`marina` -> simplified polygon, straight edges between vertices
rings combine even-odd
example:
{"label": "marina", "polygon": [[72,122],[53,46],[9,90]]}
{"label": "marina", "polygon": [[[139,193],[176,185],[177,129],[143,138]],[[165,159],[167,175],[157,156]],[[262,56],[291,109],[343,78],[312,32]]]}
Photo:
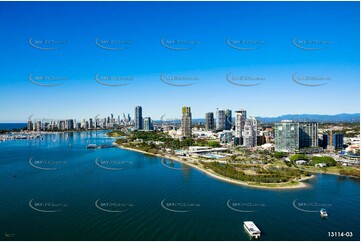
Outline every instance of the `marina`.
{"label": "marina", "polygon": [[18,132],[7,132],[3,134],[0,134],[0,139],[1,141],[14,140],[24,140],[43,139],[44,134],[45,135],[55,135],[63,133],[66,133],[64,132],[58,132],[50,131],[52,132],[42,131],[22,131]]}

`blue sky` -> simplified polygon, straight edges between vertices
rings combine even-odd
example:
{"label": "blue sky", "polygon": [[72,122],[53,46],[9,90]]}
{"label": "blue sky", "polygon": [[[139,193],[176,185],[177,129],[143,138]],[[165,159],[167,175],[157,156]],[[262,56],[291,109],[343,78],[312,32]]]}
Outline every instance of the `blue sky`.
{"label": "blue sky", "polygon": [[[360,107],[359,44],[359,2],[183,2],[157,3],[141,2],[34,2],[0,2],[0,54],[1,61],[0,84],[0,122],[13,122],[26,121],[30,114],[34,114],[34,118],[88,118],[101,115],[129,113],[134,117],[134,107],[140,104],[143,108],[143,115],[158,119],[165,113],[165,118],[180,118],[182,106],[191,106],[194,119],[204,117],[204,113],[214,111],[218,108],[236,110],[244,107],[251,116],[276,116],[284,114],[330,114],[359,112]],[[97,83],[94,78],[97,73],[101,76],[134,77],[127,85],[112,87]],[[30,76],[67,77],[59,86],[47,87],[34,84],[28,80]],[[298,76],[307,76],[328,78],[327,84],[320,86],[306,86],[298,84],[291,79],[296,72]],[[229,74],[233,76],[263,77],[257,86],[239,86],[228,82],[225,76]],[[180,87],[166,84],[159,79],[161,74],[167,76],[198,77],[198,80],[180,83],[193,85]],[[108,45],[102,40],[130,41],[129,48],[121,50],[106,50],[97,46],[95,42],[96,37],[103,46],[117,48],[125,45]],[[237,41],[258,41],[258,44],[233,44],[238,47],[257,48],[253,50],[240,50],[232,48],[226,43],[227,38]],[[187,41],[185,45],[167,44],[171,47],[192,48],[187,50],[174,50],[161,45],[161,39],[166,41],[177,40]],[[35,48],[29,44],[29,38],[39,47],[54,47],[58,49],[48,51]],[[63,44],[42,45],[38,40],[63,41]],[[323,43],[312,44],[299,42],[301,49],[291,42],[316,40]],[[320,50],[306,50],[301,47],[312,47]]]}

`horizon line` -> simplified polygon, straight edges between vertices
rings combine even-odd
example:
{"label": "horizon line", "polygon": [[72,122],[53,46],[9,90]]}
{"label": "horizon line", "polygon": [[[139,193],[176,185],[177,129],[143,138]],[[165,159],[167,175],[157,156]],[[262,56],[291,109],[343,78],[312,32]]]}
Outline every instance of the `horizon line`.
{"label": "horizon line", "polygon": [[[360,113],[346,113],[328,114],[318,114],[305,113],[301,114],[285,114],[277,116],[269,117],[257,116],[253,116],[257,118],[266,119],[279,118],[283,116],[295,116],[308,115],[327,116],[347,115],[359,115],[360,117]],[[29,121],[14,121],[10,122],[8,121],[6,122],[0,121],[1,124],[12,123],[26,123]],[[57,118],[59,119],[54,118],[53,120],[58,120],[75,119],[77,118]],[[181,116],[180,118],[171,118],[165,121],[177,120],[181,120]],[[200,117],[196,118],[192,118],[192,120],[202,119],[206,119],[203,117]],[[50,121],[50,118],[39,118],[39,120],[44,119],[49,119]],[[159,119],[160,120],[153,119],[151,120],[156,121],[162,121]],[[92,116],[91,118],[93,118]],[[89,117],[88,119],[90,119]],[[79,120],[81,120],[80,118]]]}

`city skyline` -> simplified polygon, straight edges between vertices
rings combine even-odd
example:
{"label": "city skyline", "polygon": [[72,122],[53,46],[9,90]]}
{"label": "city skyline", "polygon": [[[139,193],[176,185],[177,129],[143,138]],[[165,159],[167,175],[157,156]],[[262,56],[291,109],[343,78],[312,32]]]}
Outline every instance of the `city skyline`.
{"label": "city skyline", "polygon": [[[180,126],[176,127],[175,123],[170,125],[162,122],[155,128],[151,117],[142,117],[142,106],[136,106],[133,121],[128,114],[128,118],[123,114],[122,120],[119,114],[116,119],[112,112],[109,117],[99,118],[99,114],[94,118],[87,120],[83,118],[78,122],[74,119],[52,121],[36,120],[32,121],[30,116],[27,125],[27,131],[58,131],[75,130],[82,131],[86,130],[111,129],[119,129],[126,128],[127,132],[130,130],[137,132],[144,131],[157,131],[166,132],[170,129],[177,132],[175,135],[180,139],[186,139],[191,140],[197,136],[203,138],[209,136],[218,137],[220,144],[225,145],[230,145],[241,146],[249,148],[265,145],[270,145],[271,143],[265,144],[273,138],[275,151],[288,152],[295,152],[304,149],[314,149],[319,151],[321,147],[328,150],[341,149],[343,144],[343,133],[334,133],[331,127],[327,133],[323,132],[322,139],[318,131],[318,122],[287,120],[287,119],[274,123],[274,134],[268,131],[273,130],[272,126],[268,125],[262,126],[255,117],[247,116],[247,110],[242,109],[235,111],[236,116],[233,123],[232,114],[232,110],[227,109],[223,110],[216,109],[216,116],[211,112],[205,113],[205,123],[199,123],[195,126],[192,125],[192,116],[191,107],[183,106],[181,110],[182,116]],[[199,130],[206,133],[194,133],[194,131],[199,132]],[[204,128],[198,126],[200,124],[204,125]]]}
{"label": "city skyline", "polygon": [[[113,113],[103,115],[104,114],[98,113],[92,116],[86,116],[66,117],[51,117],[47,116],[41,117],[37,115],[33,114],[28,115],[24,120],[19,120],[15,122],[0,122],[1,123],[26,123],[30,120],[39,120],[58,121],[70,119],[81,121],[83,119],[93,119],[96,117],[99,119],[103,119],[108,117],[112,114],[118,119],[118,115],[122,119],[126,118],[127,119],[131,118],[133,122],[135,118],[135,115],[130,113],[122,112],[118,113],[112,112]],[[280,118],[284,116],[293,116],[295,117],[290,119],[296,118],[298,120],[308,121],[308,118],[304,119],[296,117],[306,115],[314,116],[321,116],[324,114],[314,114],[306,113],[298,114],[292,113],[294,114],[282,114],[278,116],[270,117],[261,116],[257,115],[249,115],[252,117],[262,119],[273,119]],[[168,117],[165,113],[159,117],[155,117],[146,112],[148,114],[143,117],[151,117],[153,121],[181,121],[182,115],[178,112],[178,116],[172,117]],[[206,121],[206,114],[213,113],[214,117],[214,127],[216,127],[216,116],[217,108],[213,110],[209,109],[204,111],[203,116],[195,117],[191,118],[194,120],[202,120]],[[358,111],[357,113],[338,113],[333,115],[325,114],[326,116],[349,115],[361,115]],[[243,109],[238,108],[232,111],[238,112]],[[236,121],[237,115],[232,118],[233,121]],[[231,109],[222,109],[222,111],[229,110],[233,110]],[[284,118],[280,120],[286,120],[290,118]],[[342,120],[348,122],[350,122],[346,120]],[[325,121],[328,122],[333,122],[331,121]],[[340,121],[334,121],[337,122],[342,122]],[[182,106],[178,107],[181,108]],[[133,112],[134,114],[134,107]]]}
{"label": "city skyline", "polygon": [[[68,117],[83,118],[77,116],[80,109],[83,116],[88,117],[120,110],[119,113],[133,113],[132,107],[140,105],[149,112],[143,116],[178,118],[177,107],[192,106],[193,117],[204,117],[204,105],[215,108],[236,110],[240,108],[254,111],[250,116],[275,117],[283,114],[312,113],[322,114],[355,113],[359,111],[359,27],[357,2],[335,2],[331,3],[313,2],[302,3],[292,2],[283,3],[281,8],[276,7],[282,3],[258,3],[239,2],[231,3],[181,3],[153,3],[152,13],[147,3],[116,3],[110,8],[107,3],[87,3],[87,15],[76,10],[79,3],[21,3],[1,3],[0,13],[2,25],[0,34],[8,37],[3,39],[0,49],[7,61],[1,64],[5,71],[0,73],[1,83],[0,101],[5,104],[0,115],[0,122],[13,122],[26,121],[28,115],[33,113],[39,117]],[[110,50],[99,47],[106,40],[113,40],[121,44],[124,49]],[[183,40],[188,46],[183,50],[174,50],[172,43]],[[37,84],[50,84],[43,79],[59,78],[58,86],[42,86]],[[316,50],[305,50],[308,41],[315,41]],[[180,8],[188,10],[187,17],[176,14]],[[327,79],[317,82],[303,81],[309,77]],[[83,16],[76,24],[67,16]],[[238,41],[249,41],[254,44],[235,45]],[[108,12],[101,18],[91,18],[101,12]],[[303,83],[326,84],[318,86],[304,86]],[[55,47],[55,50],[43,50],[36,47]],[[16,10],[19,14],[15,20],[10,13]],[[240,50],[236,47],[250,47],[255,50]],[[212,15],[215,10],[220,16],[215,20]],[[179,86],[175,79],[181,79],[184,86]],[[42,40],[50,40],[48,44],[38,44]],[[237,12],[240,8],[244,10],[242,16]],[[282,15],[282,25],[276,16]],[[119,9],[123,9],[121,17],[117,13]],[[249,77],[257,81],[243,81]],[[241,86],[244,84],[259,84],[252,86]],[[92,31],[87,30],[89,25],[93,26]],[[33,8],[31,13],[27,11],[28,7]],[[167,6],[167,13],[161,10]],[[316,17],[312,11],[318,12]],[[334,94],[338,98],[330,98]],[[294,93],[299,93],[296,99]],[[269,13],[270,5],[273,10]]]}

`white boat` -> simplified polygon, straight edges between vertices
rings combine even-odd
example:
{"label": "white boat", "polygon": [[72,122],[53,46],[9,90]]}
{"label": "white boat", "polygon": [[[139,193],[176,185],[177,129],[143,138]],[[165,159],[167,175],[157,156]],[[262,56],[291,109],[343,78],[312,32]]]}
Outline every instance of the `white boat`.
{"label": "white boat", "polygon": [[255,224],[251,221],[244,221],[244,224],[243,225],[245,229],[249,234],[251,236],[257,239],[260,237],[261,233],[261,232]]}
{"label": "white boat", "polygon": [[320,211],[320,214],[322,218],[327,218],[328,216],[326,209],[322,208]]}
{"label": "white boat", "polygon": [[87,147],[87,149],[96,149],[97,147],[97,145],[95,144],[88,144]]}

